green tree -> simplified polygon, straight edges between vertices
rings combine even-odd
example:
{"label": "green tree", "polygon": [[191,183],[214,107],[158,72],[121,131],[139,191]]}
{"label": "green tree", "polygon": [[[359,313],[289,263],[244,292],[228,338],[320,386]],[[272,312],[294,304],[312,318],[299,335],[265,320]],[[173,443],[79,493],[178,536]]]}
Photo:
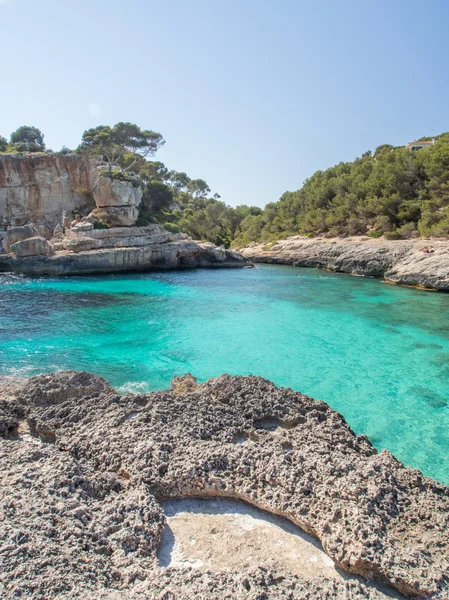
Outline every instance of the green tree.
{"label": "green tree", "polygon": [[0,136],[0,152],[5,152],[7,149],[8,143],[6,138],[2,136]]}
{"label": "green tree", "polygon": [[111,178],[113,166],[118,166],[121,172],[125,172],[131,169],[148,156],[152,156],[165,142],[161,134],[148,130],[142,130],[135,124],[120,122],[113,127],[105,126],[100,126],[87,130],[83,133],[82,140],[79,150],[84,151],[104,157],[108,165],[108,173]]}
{"label": "green tree", "polygon": [[21,152],[41,152],[45,151],[44,135],[42,133],[38,128],[30,126],[22,126],[10,135],[10,142],[14,147],[15,150]]}

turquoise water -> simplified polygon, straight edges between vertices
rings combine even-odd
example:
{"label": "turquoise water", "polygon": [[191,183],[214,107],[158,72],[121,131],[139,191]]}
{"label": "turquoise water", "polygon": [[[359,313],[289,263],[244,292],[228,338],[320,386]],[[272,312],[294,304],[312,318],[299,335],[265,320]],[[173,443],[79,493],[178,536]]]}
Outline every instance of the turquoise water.
{"label": "turquoise water", "polygon": [[387,448],[406,464],[419,468],[425,473],[449,484],[449,295],[427,293],[383,284],[377,280],[350,277],[313,270],[264,265],[252,270],[208,270],[50,279],[33,279],[8,275],[0,275],[0,373],[26,376],[61,369],[85,369],[102,375],[121,391],[142,391],[166,388],[174,375],[190,372],[202,380],[226,372],[234,374],[256,374],[323,400],[342,413],[357,433],[365,433],[378,449]]}

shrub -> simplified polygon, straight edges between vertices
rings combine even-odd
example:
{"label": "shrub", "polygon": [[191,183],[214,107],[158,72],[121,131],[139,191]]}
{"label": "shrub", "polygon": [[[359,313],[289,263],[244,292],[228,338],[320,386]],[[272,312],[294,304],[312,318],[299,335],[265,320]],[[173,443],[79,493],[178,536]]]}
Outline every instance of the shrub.
{"label": "shrub", "polygon": [[385,232],[384,237],[388,240],[396,240],[400,239],[401,236],[399,235],[397,231],[387,231],[389,232]]}
{"label": "shrub", "polygon": [[93,223],[94,229],[109,229],[110,227],[108,224],[100,220],[95,220]]}
{"label": "shrub", "polygon": [[171,223],[166,222],[166,223],[163,224],[163,227],[168,231],[175,234],[178,233],[182,232],[181,231],[178,225]]}
{"label": "shrub", "polygon": [[417,231],[415,223],[407,223],[397,229],[397,232],[401,239],[408,239],[412,238],[419,237],[419,232]]}
{"label": "shrub", "polygon": [[[135,187],[139,187],[140,185],[139,181],[134,177],[128,174],[118,170],[111,170],[111,178],[114,179],[131,183]],[[109,177],[109,171],[105,170],[100,171],[100,176],[105,177]]]}

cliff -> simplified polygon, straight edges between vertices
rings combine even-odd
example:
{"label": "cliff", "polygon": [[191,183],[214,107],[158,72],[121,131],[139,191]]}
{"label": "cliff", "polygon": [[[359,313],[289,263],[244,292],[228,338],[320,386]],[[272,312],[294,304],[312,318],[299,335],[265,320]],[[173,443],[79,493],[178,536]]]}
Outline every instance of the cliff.
{"label": "cliff", "polygon": [[240,250],[244,256],[254,262],[292,265],[302,267],[316,267],[344,273],[383,278],[391,283],[445,291],[449,291],[449,241],[423,239],[390,241],[363,237],[326,239],[322,238],[308,238],[296,236],[270,244],[254,243]]}
{"label": "cliff", "polygon": [[92,223],[81,223],[48,241],[39,235],[34,226],[20,227],[8,230],[2,243],[6,249],[11,249],[7,254],[0,254],[0,271],[8,271],[33,275],[72,275],[129,271],[141,271],[153,269],[168,269],[202,267],[244,267],[251,263],[237,252],[214,246],[213,244],[194,241],[184,234],[173,234],[156,224],[145,227],[118,227],[107,229],[93,229]]}
{"label": "cliff", "polygon": [[[39,376],[28,380],[0,379],[0,449],[2,472],[0,491],[0,596],[7,598],[136,599],[153,598],[284,598],[378,600],[385,597],[369,581],[384,581],[409,598],[445,600],[449,597],[449,489],[398,462],[388,451],[377,453],[365,436],[356,436],[338,413],[324,403],[288,389],[281,389],[259,377],[232,377],[227,374],[199,385],[193,377],[175,378],[169,391],[120,396],[102,377],[70,371]],[[288,571],[254,567],[214,572],[182,566],[163,568],[158,564],[157,553],[166,522],[161,500],[194,497],[235,498],[290,520],[320,541],[329,558],[346,573],[344,579],[302,578]],[[351,573],[366,578],[361,584]]]}
{"label": "cliff", "polygon": [[10,155],[0,156],[0,229],[30,223],[49,226],[52,230],[57,223],[62,222],[63,212],[71,213],[74,209],[95,206],[92,197],[93,188],[97,177],[98,160],[75,154],[43,153],[42,154]]}

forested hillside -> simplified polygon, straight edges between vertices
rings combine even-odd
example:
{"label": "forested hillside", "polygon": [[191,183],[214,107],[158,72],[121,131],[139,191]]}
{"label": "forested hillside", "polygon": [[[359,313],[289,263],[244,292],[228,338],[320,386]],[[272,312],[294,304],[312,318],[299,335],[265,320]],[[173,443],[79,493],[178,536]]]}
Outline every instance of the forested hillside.
{"label": "forested hillside", "polygon": [[[324,171],[316,171],[297,191],[284,193],[279,201],[267,204],[265,208],[243,205],[234,208],[224,203],[218,194],[213,194],[205,180],[191,178],[186,173],[169,170],[162,162],[153,160],[156,152],[165,143],[161,134],[148,130],[141,130],[137,125],[123,122],[112,127],[101,126],[85,131],[80,145],[74,152],[96,154],[105,160],[109,177],[131,178],[130,172],[136,174],[144,191],[138,225],[157,222],[174,232],[182,231],[197,239],[207,240],[220,245],[239,247],[254,241],[269,242],[292,235],[365,235],[395,239],[423,236],[449,237],[449,132],[436,136],[434,146],[413,152],[402,146],[381,145],[374,152],[368,151],[352,162],[342,162]],[[35,127],[23,126],[11,134],[9,142],[0,135],[0,153],[33,152],[46,152],[43,133]],[[61,152],[73,152],[64,147]]]}
{"label": "forested hillside", "polygon": [[432,147],[412,152],[404,147],[396,147],[386,144],[378,147],[374,153],[367,152],[351,163],[340,163],[324,171],[318,171],[305,181],[303,187],[296,191],[284,193],[278,202],[268,204],[260,215],[249,216],[241,223],[240,232],[234,241],[235,245],[242,245],[254,240],[269,241],[300,233],[311,236],[320,234],[339,235],[367,234],[373,237],[384,236],[391,239],[407,238],[417,236],[449,236],[449,133],[439,135]]}

